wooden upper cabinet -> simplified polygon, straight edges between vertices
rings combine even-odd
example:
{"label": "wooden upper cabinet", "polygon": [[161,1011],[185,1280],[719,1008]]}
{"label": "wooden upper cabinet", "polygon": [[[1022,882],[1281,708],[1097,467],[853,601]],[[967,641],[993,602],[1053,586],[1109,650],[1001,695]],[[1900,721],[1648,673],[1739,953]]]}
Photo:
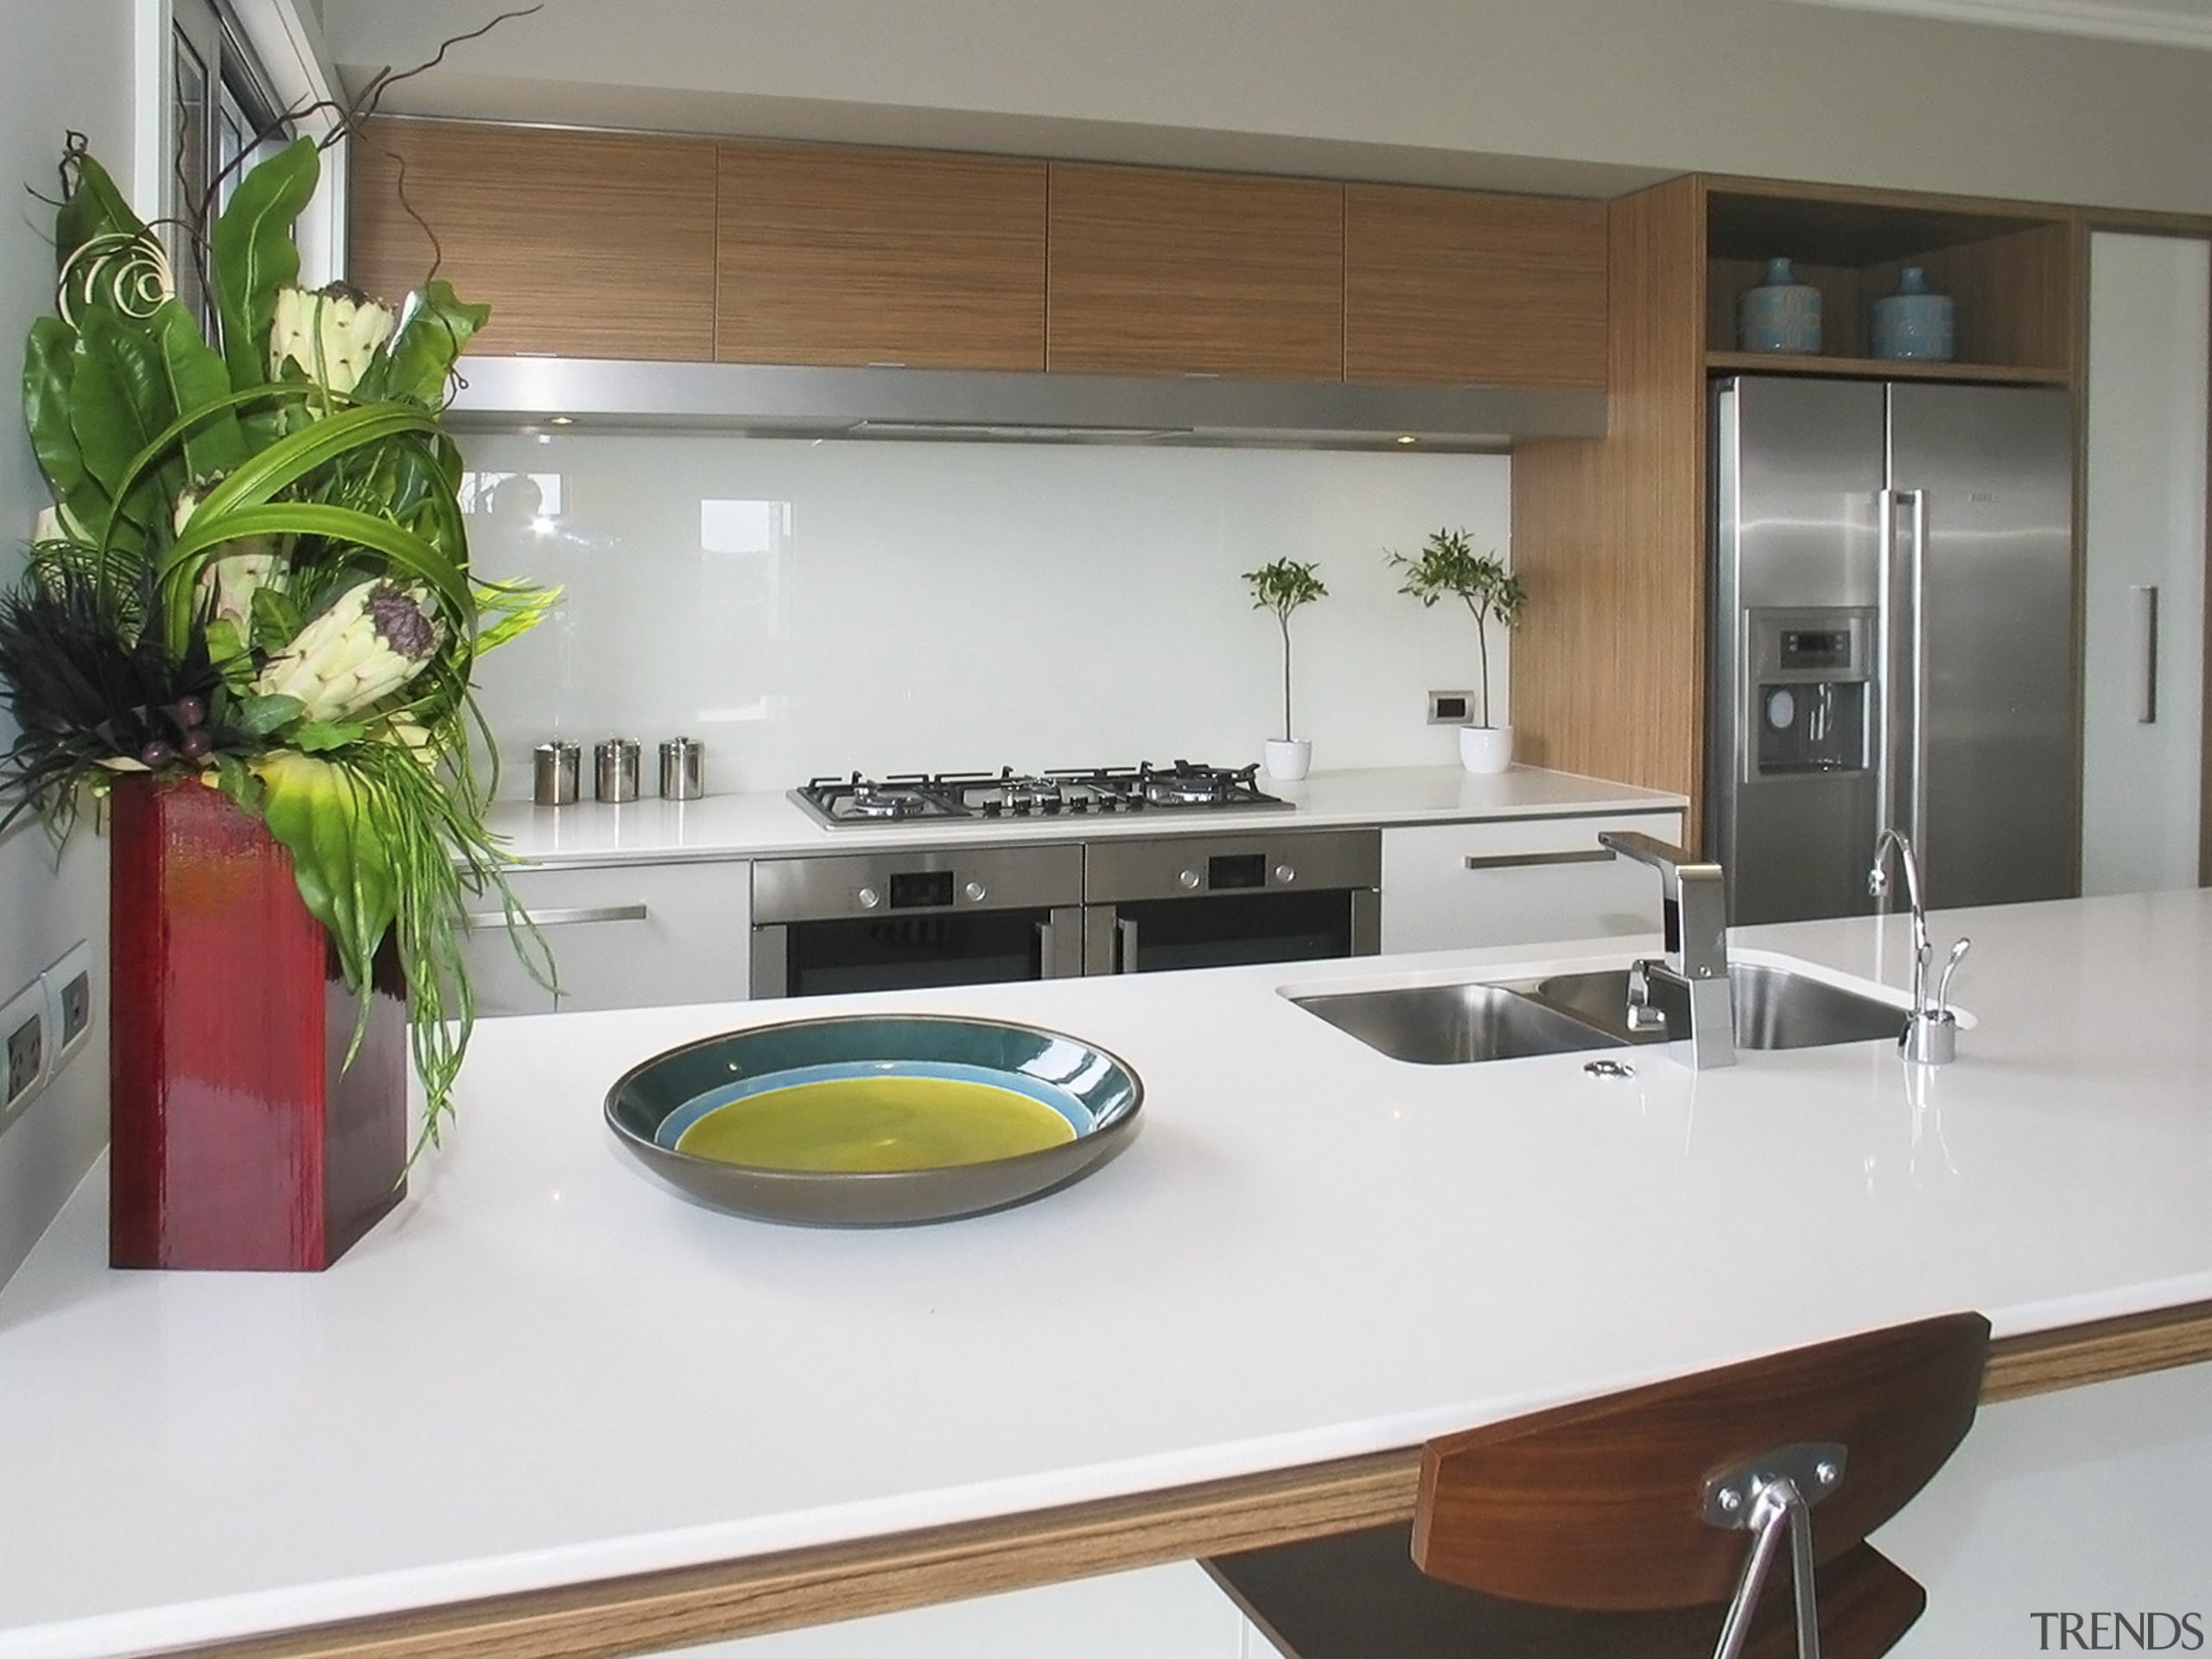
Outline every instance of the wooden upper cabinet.
{"label": "wooden upper cabinet", "polygon": [[1607,219],[1603,202],[1433,188],[1353,184],[1344,190],[1344,378],[1349,380],[1603,388],[1607,385]]}
{"label": "wooden upper cabinet", "polygon": [[1344,373],[1344,187],[1331,182],[1053,162],[1051,168],[1046,368],[1053,371],[1140,374],[1214,373],[1238,377],[1336,380]]}
{"label": "wooden upper cabinet", "polygon": [[436,271],[466,300],[490,303],[493,317],[471,349],[489,355],[539,354],[660,360],[708,360],[714,346],[715,155],[712,143],[447,122],[388,119],[371,123],[351,147],[352,281],[372,293],[397,297]]}
{"label": "wooden upper cabinet", "polygon": [[715,358],[730,362],[827,365],[901,364],[907,366],[1036,371],[1045,367],[1046,163],[1038,161],[883,151],[837,146],[728,143],[719,146]]}

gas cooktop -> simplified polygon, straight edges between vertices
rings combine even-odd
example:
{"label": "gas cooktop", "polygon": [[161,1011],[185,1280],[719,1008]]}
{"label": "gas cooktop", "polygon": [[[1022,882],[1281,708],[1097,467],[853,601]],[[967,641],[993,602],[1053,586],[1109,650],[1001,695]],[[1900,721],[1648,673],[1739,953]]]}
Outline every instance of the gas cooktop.
{"label": "gas cooktop", "polygon": [[789,796],[830,828],[985,819],[1036,820],[1064,817],[1159,810],[1194,811],[1262,809],[1290,810],[1292,804],[1258,789],[1255,765],[1236,769],[1197,765],[1179,760],[1169,768],[1151,766],[1027,773],[1003,767],[998,773],[950,773],[814,779]]}

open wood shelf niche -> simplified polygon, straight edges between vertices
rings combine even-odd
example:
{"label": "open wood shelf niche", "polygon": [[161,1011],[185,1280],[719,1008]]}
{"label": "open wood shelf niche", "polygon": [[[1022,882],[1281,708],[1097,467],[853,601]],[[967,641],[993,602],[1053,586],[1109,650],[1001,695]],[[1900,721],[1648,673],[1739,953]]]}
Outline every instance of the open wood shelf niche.
{"label": "open wood shelf niche", "polygon": [[[2074,370],[2075,225],[2067,209],[2025,210],[2018,204],[1943,200],[1740,181],[1708,181],[1706,196],[1706,327],[1709,368],[1734,371],[1754,365],[1767,372],[2050,385],[2069,385]],[[1790,257],[1796,276],[1822,292],[1823,351],[1810,359],[1735,353],[1737,298],[1761,281],[1768,260]],[[1924,269],[1930,288],[1955,300],[1955,359],[1944,364],[1871,357],[1872,306],[1897,289],[1899,275],[1909,265]]]}

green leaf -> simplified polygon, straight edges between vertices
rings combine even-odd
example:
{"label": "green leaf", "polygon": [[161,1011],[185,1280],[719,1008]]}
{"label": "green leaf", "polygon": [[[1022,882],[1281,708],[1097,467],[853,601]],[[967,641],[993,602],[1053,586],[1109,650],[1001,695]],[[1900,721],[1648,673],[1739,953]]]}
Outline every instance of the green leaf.
{"label": "green leaf", "polygon": [[158,454],[152,443],[175,416],[160,351],[148,334],[104,309],[87,310],[78,336],[70,392],[72,425],[86,469],[111,495],[112,518],[105,524],[86,526],[110,544],[124,544],[123,526],[138,534],[130,538],[148,551],[166,523],[183,480],[181,459],[156,460],[149,469],[138,462],[142,452]]}
{"label": "green leaf", "polygon": [[358,723],[315,721],[302,722],[292,734],[292,741],[301,750],[309,753],[322,753],[344,747],[360,740],[365,733],[365,726]]}
{"label": "green leaf", "polygon": [[246,646],[233,622],[226,618],[216,618],[207,622],[205,634],[210,663],[220,672],[251,673],[251,664],[246,660]]}
{"label": "green leaf", "polygon": [[72,423],[72,385],[76,366],[77,333],[57,317],[43,316],[33,321],[27,343],[23,378],[24,420],[40,467],[58,504],[67,508],[79,524],[90,528],[105,523],[112,499],[87,468],[82,447]]}
{"label": "green leaf", "polygon": [[129,236],[143,234],[146,229],[100,164],[88,155],[77,158],[78,186],[57,212],[55,231],[57,274],[80,247],[99,236],[118,234]]}
{"label": "green leaf", "polygon": [[293,226],[313,196],[321,167],[315,143],[302,137],[247,172],[210,232],[210,246],[226,361],[232,386],[241,390],[265,384],[269,378],[268,342],[278,289],[297,280],[301,260],[292,238]]}
{"label": "green leaf", "polygon": [[347,983],[357,990],[370,981],[376,949],[398,912],[398,899],[390,848],[363,783],[344,766],[296,752],[277,750],[255,763],[254,770],[266,789],[261,813],[272,835],[292,853],[296,885],[308,908],[332,935]]}
{"label": "green leaf", "polygon": [[224,794],[242,808],[258,816],[262,791],[259,781],[242,760],[232,753],[219,753],[214,756],[218,786]]}
{"label": "green leaf", "polygon": [[434,406],[442,403],[447,378],[457,357],[492,315],[490,306],[461,302],[443,279],[434,279],[408,298],[396,334],[364,377],[357,393],[365,398],[380,396],[404,398]]}
{"label": "green leaf", "polygon": [[161,304],[149,321],[168,379],[171,405],[180,421],[194,421],[181,435],[186,467],[192,480],[225,476],[245,459],[248,447],[236,412],[222,402],[232,390],[221,358],[206,344],[188,311],[173,297]]}
{"label": "green leaf", "polygon": [[361,405],[341,410],[292,433],[256,454],[229,476],[203,503],[201,511],[226,512],[235,505],[263,503],[319,468],[357,452],[372,453],[387,439],[408,434],[432,439],[441,435],[432,413],[404,404]]}
{"label": "green leaf", "polygon": [[232,717],[232,723],[251,735],[261,736],[273,733],[303,714],[305,705],[299,698],[280,694],[264,694],[242,697]]}
{"label": "green leaf", "polygon": [[[475,589],[480,622],[475,642],[475,654],[480,656],[534,628],[562,599],[563,590],[513,580],[477,583]],[[486,624],[480,620],[485,618],[495,619]]]}
{"label": "green leaf", "polygon": [[289,595],[269,586],[255,588],[249,603],[251,645],[264,651],[275,651],[289,643],[304,624],[301,611]]}

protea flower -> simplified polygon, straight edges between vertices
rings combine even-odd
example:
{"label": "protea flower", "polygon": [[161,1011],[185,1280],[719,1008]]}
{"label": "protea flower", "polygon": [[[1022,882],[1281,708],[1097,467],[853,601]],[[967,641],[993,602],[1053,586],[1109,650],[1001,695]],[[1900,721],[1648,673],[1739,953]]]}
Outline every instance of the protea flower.
{"label": "protea flower", "polygon": [[[283,563],[283,539],[259,535],[228,543],[203,566],[196,581],[196,591],[210,620],[231,623],[241,642],[249,638],[252,594],[274,579]],[[173,531],[181,536],[200,503],[219,480],[209,478],[187,486],[179,494],[172,515]]]}
{"label": "protea flower", "polygon": [[195,588],[207,609],[208,620],[231,623],[241,643],[249,638],[253,593],[271,582],[284,563],[280,554],[269,550],[270,538],[253,537],[233,544],[242,550],[221,554],[202,568]]}
{"label": "protea flower", "polygon": [[437,628],[426,607],[424,591],[378,580],[355,586],[303,626],[285,652],[268,663],[255,683],[256,693],[296,697],[303,706],[303,719],[336,722],[359,715],[407,683],[427,664],[437,646]]}
{"label": "protea flower", "polygon": [[56,505],[40,509],[35,518],[32,540],[34,543],[65,542],[81,544],[89,539],[84,529],[65,505]]}
{"label": "protea flower", "polygon": [[289,284],[278,289],[269,343],[271,377],[282,379],[287,363],[296,363],[308,380],[337,393],[351,392],[376,353],[394,331],[395,321],[391,309],[348,283],[334,283],[313,292]]}

